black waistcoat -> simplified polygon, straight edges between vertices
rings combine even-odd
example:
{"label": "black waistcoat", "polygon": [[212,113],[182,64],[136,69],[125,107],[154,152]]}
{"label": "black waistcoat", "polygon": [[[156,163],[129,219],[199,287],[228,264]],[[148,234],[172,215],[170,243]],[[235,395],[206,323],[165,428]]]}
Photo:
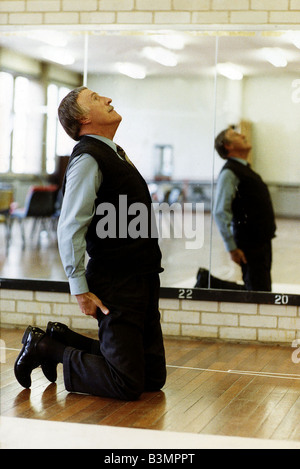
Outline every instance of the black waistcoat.
{"label": "black waistcoat", "polygon": [[244,165],[233,159],[229,159],[223,168],[232,170],[240,181],[237,190],[236,196],[232,203],[233,219],[233,226],[234,238],[239,246],[252,244],[253,245],[269,241],[274,238],[276,230],[275,219],[271,198],[267,185],[263,181],[261,177],[248,166]]}
{"label": "black waistcoat", "polygon": [[[87,252],[91,259],[98,261],[100,266],[108,270],[113,270],[117,269],[122,272],[148,273],[153,272],[161,272],[161,253],[158,243],[157,231],[153,214],[152,203],[147,184],[136,168],[127,162],[119,158],[113,149],[103,142],[91,137],[84,136],[74,148],[69,163],[76,157],[84,153],[91,155],[97,162],[102,173],[103,179],[95,203],[96,212],[86,234]],[[141,206],[143,210],[143,217],[140,211]],[[141,225],[141,219],[143,223],[143,229]],[[64,180],[63,191],[65,187]]]}

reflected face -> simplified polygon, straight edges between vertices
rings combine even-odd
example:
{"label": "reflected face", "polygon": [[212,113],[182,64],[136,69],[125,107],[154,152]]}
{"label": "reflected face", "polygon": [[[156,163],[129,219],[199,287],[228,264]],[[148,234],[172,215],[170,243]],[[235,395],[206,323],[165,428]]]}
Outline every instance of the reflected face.
{"label": "reflected face", "polygon": [[118,124],[122,121],[122,117],[115,111],[114,106],[111,105],[112,100],[109,98],[101,96],[99,94],[88,89],[84,89],[79,95],[77,101],[80,107],[86,111],[86,114],[82,121],[83,124],[87,123],[91,124],[95,126],[101,126],[114,125]]}
{"label": "reflected face", "polygon": [[237,132],[233,129],[229,129],[226,133],[226,138],[228,141],[225,146],[229,152],[229,155],[233,150],[234,152],[239,151],[243,152],[247,151],[250,151],[252,147],[251,146],[249,142],[247,140],[246,136]]}

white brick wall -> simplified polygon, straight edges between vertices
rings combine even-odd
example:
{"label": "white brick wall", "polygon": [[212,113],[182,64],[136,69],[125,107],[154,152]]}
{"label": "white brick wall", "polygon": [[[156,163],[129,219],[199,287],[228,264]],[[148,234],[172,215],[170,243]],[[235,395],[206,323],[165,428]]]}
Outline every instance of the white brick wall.
{"label": "white brick wall", "polygon": [[101,24],[112,24],[171,25],[184,25],[251,24],[263,25],[270,24],[287,24],[296,25],[300,24],[300,0],[162,0],[36,0],[0,0],[0,24],[5,25],[60,25]]}
{"label": "white brick wall", "polygon": [[[228,303],[209,301],[195,301],[161,298],[160,303],[163,332],[165,336],[188,338],[211,338],[220,340],[241,341],[257,343],[276,343],[290,346],[295,339],[300,339],[300,307],[281,305],[262,305],[243,303]],[[1,326],[8,326],[23,327],[30,324],[45,328],[48,321],[57,321],[62,322],[75,329],[90,330],[97,330],[97,322],[93,319],[82,315],[77,304],[76,299],[67,293],[51,293],[2,289],[0,302],[1,320]]]}

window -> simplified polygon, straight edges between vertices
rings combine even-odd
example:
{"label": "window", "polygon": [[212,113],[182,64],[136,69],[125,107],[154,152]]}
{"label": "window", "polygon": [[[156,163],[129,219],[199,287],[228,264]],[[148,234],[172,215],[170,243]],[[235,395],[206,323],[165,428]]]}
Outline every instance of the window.
{"label": "window", "polygon": [[60,87],[54,84],[49,84],[47,92],[47,123],[46,168],[47,173],[50,174],[54,172],[55,168],[56,155],[61,156],[71,155],[74,144],[73,140],[66,134],[59,122],[57,114],[57,109],[61,101],[72,89],[65,87]]}
{"label": "window", "polygon": [[39,83],[19,75],[15,80],[14,107],[14,121],[12,145],[12,164],[11,169],[13,173],[30,174],[39,174],[42,170],[42,146],[44,117],[43,96],[43,88]]}
{"label": "window", "polygon": [[0,122],[1,135],[0,142],[0,172],[4,173],[10,171],[11,136],[12,134],[13,122],[13,98],[14,80],[12,75],[4,72],[0,72]]}
{"label": "window", "polygon": [[58,121],[57,112],[58,105],[63,98],[71,89],[67,87],[57,85],[52,83],[48,85],[46,100],[44,94],[44,88],[41,82],[21,75],[17,76],[6,72],[0,72],[0,129],[1,134],[0,143],[0,173],[29,174],[41,174],[45,172],[51,175],[55,170],[57,156],[63,156],[71,154],[74,143],[67,135]]}

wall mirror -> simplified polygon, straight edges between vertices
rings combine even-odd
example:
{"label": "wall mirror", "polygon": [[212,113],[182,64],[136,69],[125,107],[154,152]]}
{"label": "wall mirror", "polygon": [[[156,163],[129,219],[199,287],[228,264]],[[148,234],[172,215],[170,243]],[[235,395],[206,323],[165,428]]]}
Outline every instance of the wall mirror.
{"label": "wall mirror", "polygon": [[[127,152],[147,181],[156,206],[164,202],[184,208],[184,223],[189,227],[178,236],[175,213],[160,215],[161,228],[172,230],[160,240],[163,257],[162,287],[190,296],[200,267],[213,276],[241,286],[241,270],[230,259],[212,215],[217,177],[224,163],[214,150],[214,138],[219,131],[231,126],[246,134],[252,145],[251,164],[268,185],[276,213],[277,235],[273,242],[273,293],[300,296],[300,251],[298,242],[300,222],[300,66],[300,31],[189,31],[173,30],[115,31],[50,28],[43,30],[0,31],[0,82],[3,92],[1,97],[0,182],[0,192],[12,191],[13,206],[24,207],[31,185],[60,184],[65,165],[74,143],[66,137],[57,122],[56,113],[57,105],[68,90],[83,84],[112,99],[123,120],[115,139]],[[66,281],[58,255],[55,237],[55,219],[46,226],[35,226],[33,233],[31,223],[25,223],[25,248],[17,219],[12,225],[10,247],[6,247],[5,213],[1,212],[0,235],[0,277],[4,279],[41,279],[55,281]],[[209,280],[205,290],[213,288]]]}

